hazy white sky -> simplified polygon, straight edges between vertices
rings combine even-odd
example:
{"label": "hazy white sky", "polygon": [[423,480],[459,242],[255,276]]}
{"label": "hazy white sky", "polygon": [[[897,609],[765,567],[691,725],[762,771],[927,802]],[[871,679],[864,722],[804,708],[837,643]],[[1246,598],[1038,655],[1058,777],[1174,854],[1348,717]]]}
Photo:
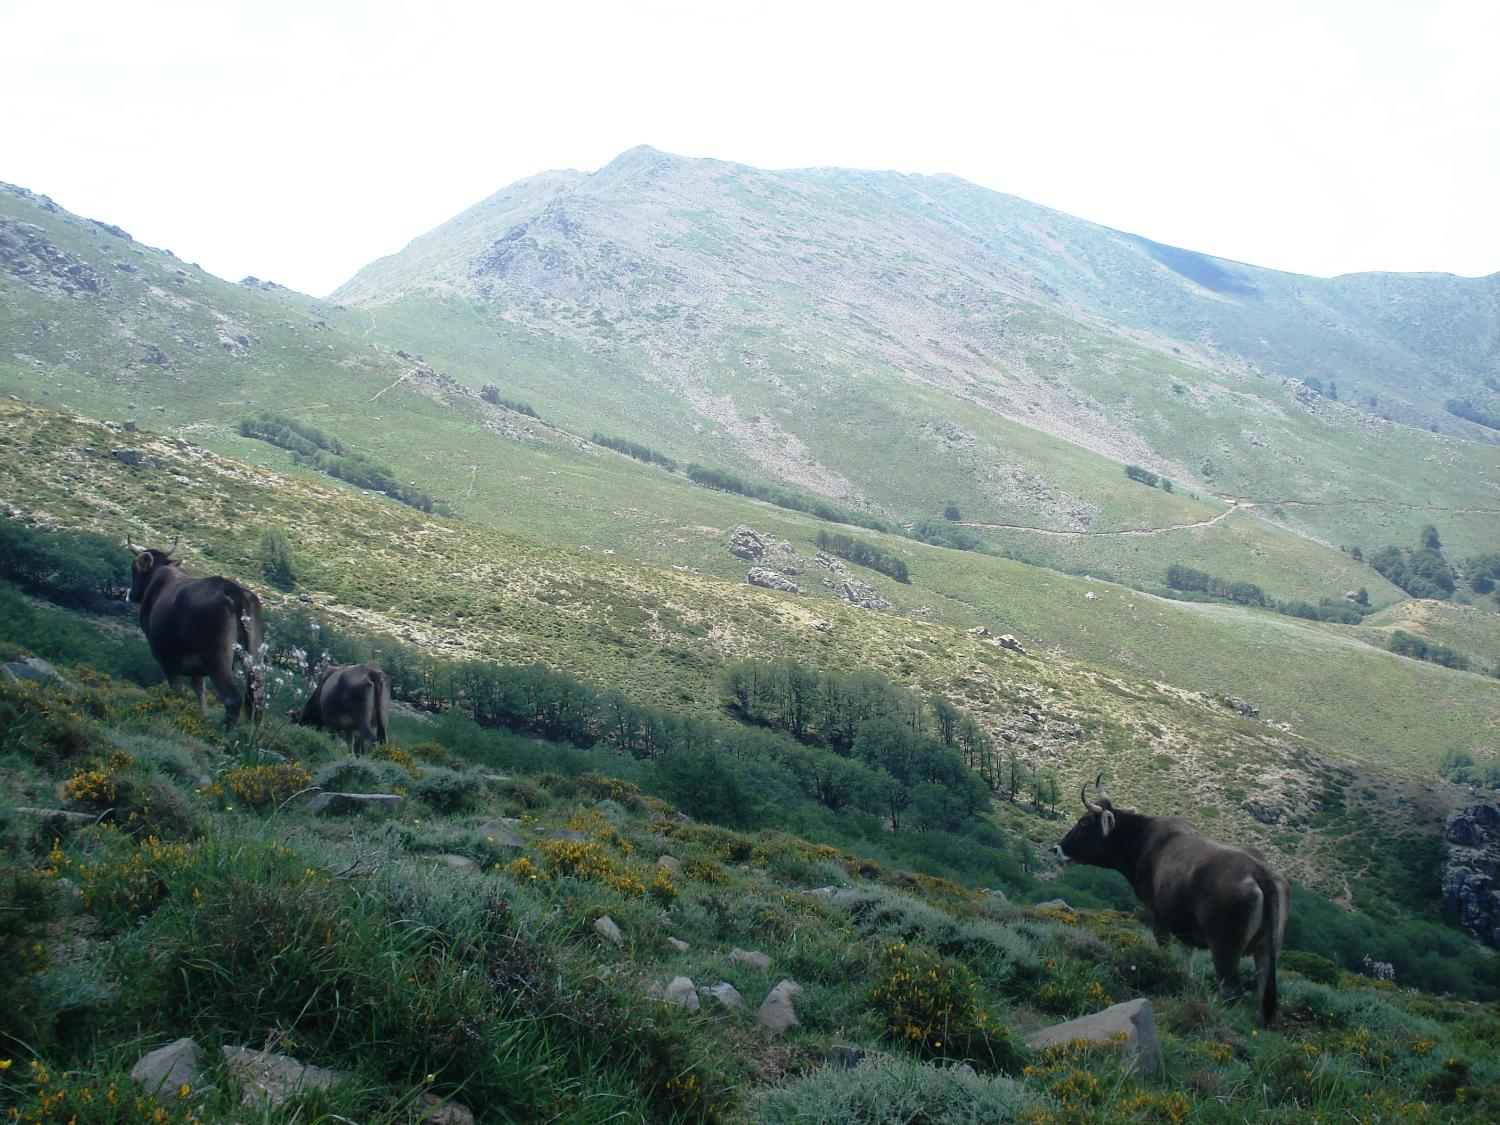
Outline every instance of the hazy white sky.
{"label": "hazy white sky", "polygon": [[1500,0],[1082,0],[740,3],[491,3],[285,0],[0,0],[0,175],[233,280],[250,273],[317,294],[510,182],[550,167],[596,168],[634,144],[776,168],[822,165],[947,173],[1153,239],[1272,267],[1317,274],[1379,269],[1488,274],[1500,268]]}

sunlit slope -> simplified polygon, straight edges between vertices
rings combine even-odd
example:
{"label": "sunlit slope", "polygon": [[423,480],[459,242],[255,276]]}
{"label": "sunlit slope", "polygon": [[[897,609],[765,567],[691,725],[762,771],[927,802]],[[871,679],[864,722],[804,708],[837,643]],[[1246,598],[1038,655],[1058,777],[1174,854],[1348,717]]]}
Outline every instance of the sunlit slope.
{"label": "sunlit slope", "polygon": [[[694,451],[665,439],[676,433],[709,441],[696,405],[646,380],[621,380],[620,356],[596,355],[556,335],[455,311],[450,305],[396,326],[417,336],[437,325],[464,329],[444,340],[472,386],[449,381],[402,338],[377,346],[375,318],[366,309],[340,309],[265,283],[231,285],[28,192],[0,192],[0,221],[10,239],[0,280],[0,386],[24,397],[185,433],[213,448],[283,466],[288,458],[232,432],[241,417],[269,408],[320,426],[477,521],[652,560],[702,566],[731,577],[734,563],[711,533],[745,517],[743,507],[592,446],[541,422],[483,402],[473,392],[488,381],[585,437],[598,430],[630,437],[685,457]],[[1205,494],[1147,488],[1126,478],[1118,461],[1005,417],[982,405],[886,371],[841,388],[835,382],[803,380],[805,414],[832,420],[840,458],[829,471],[861,490],[848,501],[898,520],[937,514],[952,499],[986,542],[1037,563],[1098,572],[1140,585],[1158,585],[1171,562],[1187,563],[1231,579],[1255,579],[1276,597],[1318,599],[1365,585],[1379,604],[1399,596],[1375,574],[1325,546],[1251,520],[1224,521],[1229,505]],[[745,461],[731,442],[698,450],[711,463],[742,467]],[[749,466],[762,477],[798,475],[782,463]],[[811,543],[805,521],[787,536]]]}
{"label": "sunlit slope", "polygon": [[[914,685],[943,686],[999,726],[1022,707],[1021,683],[1057,697],[1059,725],[1088,709],[1111,716],[1110,693],[1077,696],[1067,684],[1108,674],[1205,693],[1197,702],[1151,686],[1133,688],[1152,702],[1152,718],[1075,742],[1037,743],[1031,754],[1057,753],[1059,766],[1096,760],[1106,745],[1111,757],[1146,759],[1158,749],[1152,727],[1181,732],[1164,740],[1188,761],[1234,734],[1280,745],[1280,733],[1233,719],[1216,701],[1225,692],[1243,695],[1327,754],[1429,776],[1447,750],[1457,745],[1487,756],[1500,723],[1500,682],[1392,656],[1320,626],[1228,607],[1182,605],[1004,560],[913,545],[911,598],[926,598],[947,620],[918,620],[769,592],[716,576],[632,561],[433,517],[368,494],[224,461],[174,440],[131,435],[14,403],[5,403],[2,485],[14,508],[160,540],[182,533],[187,544],[214,549],[216,564],[247,573],[262,529],[286,527],[305,560],[305,588],[317,601],[372,627],[456,654],[479,653],[507,660],[537,658],[657,702],[698,707],[713,700],[712,679],[721,661],[741,655],[793,655],[816,666],[878,669]],[[966,634],[970,621],[1022,636],[1034,658],[1017,658]],[[122,446],[150,449],[169,463],[165,471],[126,467],[108,451]],[[882,593],[901,589],[871,573]],[[833,626],[827,634],[809,626],[820,617]]]}
{"label": "sunlit slope", "polygon": [[[1200,492],[1288,504],[1279,518],[1334,545],[1409,539],[1427,521],[1452,525],[1444,539],[1465,553],[1492,547],[1499,455],[1489,432],[1443,413],[1442,395],[1491,395],[1483,383],[1492,285],[1443,286],[1392,275],[1385,288],[1423,292],[1424,322],[1478,335],[1466,345],[1415,352],[1430,330],[1394,338],[1380,309],[1338,331],[1360,335],[1360,360],[1398,366],[1412,386],[1413,410],[1442,434],[1391,423],[1356,395],[1333,401],[1295,379],[1312,371],[1273,372],[1207,330],[1180,334],[1109,312],[1082,284],[1057,285],[1037,263],[1048,254],[1101,288],[1116,280],[1211,308],[1230,303],[1251,320],[1274,305],[1204,287],[1158,261],[1127,236],[1071,219],[1067,235],[1039,233],[1054,214],[1035,207],[1028,221],[950,199],[994,195],[954,180],[831,171],[776,173],[634,149],[601,171],[517,184],[357,275],[334,296],[351,307],[341,320],[389,341],[405,340],[469,383],[513,382],[569,428],[605,428],[672,453],[794,483],[911,519],[952,498],[975,520],[1049,527],[1110,526],[1119,497],[1104,464],[1140,463]],[[1101,455],[1081,482],[1064,443]],[[1017,426],[1056,438],[1041,457]],[[1145,526],[1151,506],[1127,497],[1126,516]],[[1281,314],[1267,315],[1258,331],[1279,338]],[[1322,315],[1311,297],[1294,305],[1304,320]],[[1140,275],[1115,267],[1113,254],[1150,268]],[[1312,342],[1302,348],[1310,363],[1323,352]]]}

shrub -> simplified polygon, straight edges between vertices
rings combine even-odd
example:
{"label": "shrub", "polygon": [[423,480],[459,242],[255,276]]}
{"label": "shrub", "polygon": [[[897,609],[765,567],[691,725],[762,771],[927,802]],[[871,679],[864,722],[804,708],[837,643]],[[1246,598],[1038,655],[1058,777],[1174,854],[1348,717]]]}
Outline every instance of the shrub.
{"label": "shrub", "polygon": [[301,765],[289,764],[266,764],[236,768],[225,772],[216,784],[206,790],[206,795],[222,799],[233,799],[249,806],[259,812],[278,806],[296,794],[313,786],[313,777]]}
{"label": "shrub", "polygon": [[480,799],[482,783],[476,776],[440,767],[430,767],[423,770],[420,775],[406,786],[411,795],[421,800],[437,812],[448,814],[464,812],[473,807]]}
{"label": "shrub", "polygon": [[4,857],[6,869],[0,873],[0,964],[5,968],[0,974],[0,1010],[6,1013],[5,1024],[0,1026],[0,1054],[10,1057],[24,1043],[36,1044],[44,1038],[45,1009],[41,1002],[38,977],[49,966],[45,943],[47,930],[56,913],[56,895],[48,882],[34,873],[12,866],[12,857]]}
{"label": "shrub", "polygon": [[1300,950],[1285,950],[1282,955],[1279,963],[1281,968],[1298,973],[1310,981],[1321,984],[1336,986],[1340,979],[1340,970],[1332,961],[1318,954]]}
{"label": "shrub", "polygon": [[806,1122],[838,1122],[850,1125],[977,1125],[982,1122],[1025,1120],[1027,1111],[1039,1108],[1033,1094],[1010,1081],[890,1056],[867,1059],[852,1071],[823,1066],[758,1093],[751,1104],[751,1119],[770,1125],[799,1125]]}
{"label": "shrub", "polygon": [[298,580],[298,566],[290,541],[284,532],[278,528],[271,528],[263,532],[256,550],[256,560],[265,578],[279,590],[288,591],[294,588]]}
{"label": "shrub", "polygon": [[961,1059],[996,1070],[1016,1068],[1020,1056],[1010,1033],[979,1004],[974,976],[963,963],[942,957],[928,949],[899,942],[884,948],[877,971],[879,981],[869,997],[872,1006],[883,1022],[885,1036],[926,1057]]}
{"label": "shrub", "polygon": [[102,731],[61,693],[55,689],[30,682],[10,683],[7,678],[0,678],[0,751],[16,753],[29,758],[44,768],[53,769],[86,753],[103,741]]}

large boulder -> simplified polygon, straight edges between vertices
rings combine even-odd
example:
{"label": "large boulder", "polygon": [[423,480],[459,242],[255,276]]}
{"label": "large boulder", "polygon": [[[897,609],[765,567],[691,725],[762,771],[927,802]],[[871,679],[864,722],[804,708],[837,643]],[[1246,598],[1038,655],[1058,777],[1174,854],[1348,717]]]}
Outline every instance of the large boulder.
{"label": "large boulder", "polygon": [[242,1088],[241,1103],[250,1107],[263,1106],[274,1110],[299,1092],[309,1089],[329,1089],[348,1080],[348,1076],[336,1071],[304,1064],[287,1056],[240,1047],[224,1046],[222,1052],[230,1074]]}
{"label": "large boulder", "polygon": [[772,1032],[781,1032],[798,1023],[793,1004],[793,998],[803,991],[803,987],[791,980],[781,980],[768,994],[758,1009],[756,1017],[761,1026]]}
{"label": "large boulder", "polygon": [[186,1089],[189,1093],[199,1087],[204,1067],[204,1050],[191,1038],[183,1037],[142,1057],[130,1071],[130,1077],[147,1091],[166,1103],[176,1101]]}
{"label": "large boulder", "polygon": [[1025,1038],[1027,1046],[1036,1049],[1080,1041],[1095,1043],[1120,1042],[1126,1060],[1137,1073],[1161,1078],[1165,1071],[1163,1055],[1150,1001],[1143,997],[1123,1003],[1114,1005],[1102,1011],[1033,1032]]}
{"label": "large boulder", "polygon": [[1500,947],[1500,813],[1500,805],[1488,796],[1449,816],[1446,830],[1449,852],[1443,879],[1444,903],[1458,913],[1464,925],[1474,936],[1492,946]]}

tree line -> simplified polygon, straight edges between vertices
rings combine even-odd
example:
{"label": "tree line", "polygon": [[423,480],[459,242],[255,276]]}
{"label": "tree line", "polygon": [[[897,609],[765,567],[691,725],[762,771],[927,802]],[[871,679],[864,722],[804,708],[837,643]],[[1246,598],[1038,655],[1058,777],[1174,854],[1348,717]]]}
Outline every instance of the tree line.
{"label": "tree line", "polygon": [[616,451],[648,464],[656,464],[670,472],[675,472],[678,466],[677,461],[669,456],[646,446],[621,437],[595,432],[592,437],[593,443]]}
{"label": "tree line", "polygon": [[817,546],[820,550],[882,573],[903,584],[909,584],[908,566],[903,558],[876,545],[849,535],[820,530],[816,539]]}
{"label": "tree line", "polygon": [[433,497],[423,489],[398,481],[389,468],[361,454],[351,452],[336,438],[316,428],[279,413],[266,411],[251,418],[242,419],[238,428],[242,436],[261,440],[289,451],[298,463],[310,465],[331,476],[363,489],[382,493],[423,512],[433,512],[435,507]]}
{"label": "tree line", "polygon": [[817,497],[783,488],[744,480],[724,470],[690,462],[685,470],[689,478],[700,486],[764,501],[785,509],[809,514],[823,521],[861,527],[881,532],[891,532],[890,526],[877,518],[849,511]]}

